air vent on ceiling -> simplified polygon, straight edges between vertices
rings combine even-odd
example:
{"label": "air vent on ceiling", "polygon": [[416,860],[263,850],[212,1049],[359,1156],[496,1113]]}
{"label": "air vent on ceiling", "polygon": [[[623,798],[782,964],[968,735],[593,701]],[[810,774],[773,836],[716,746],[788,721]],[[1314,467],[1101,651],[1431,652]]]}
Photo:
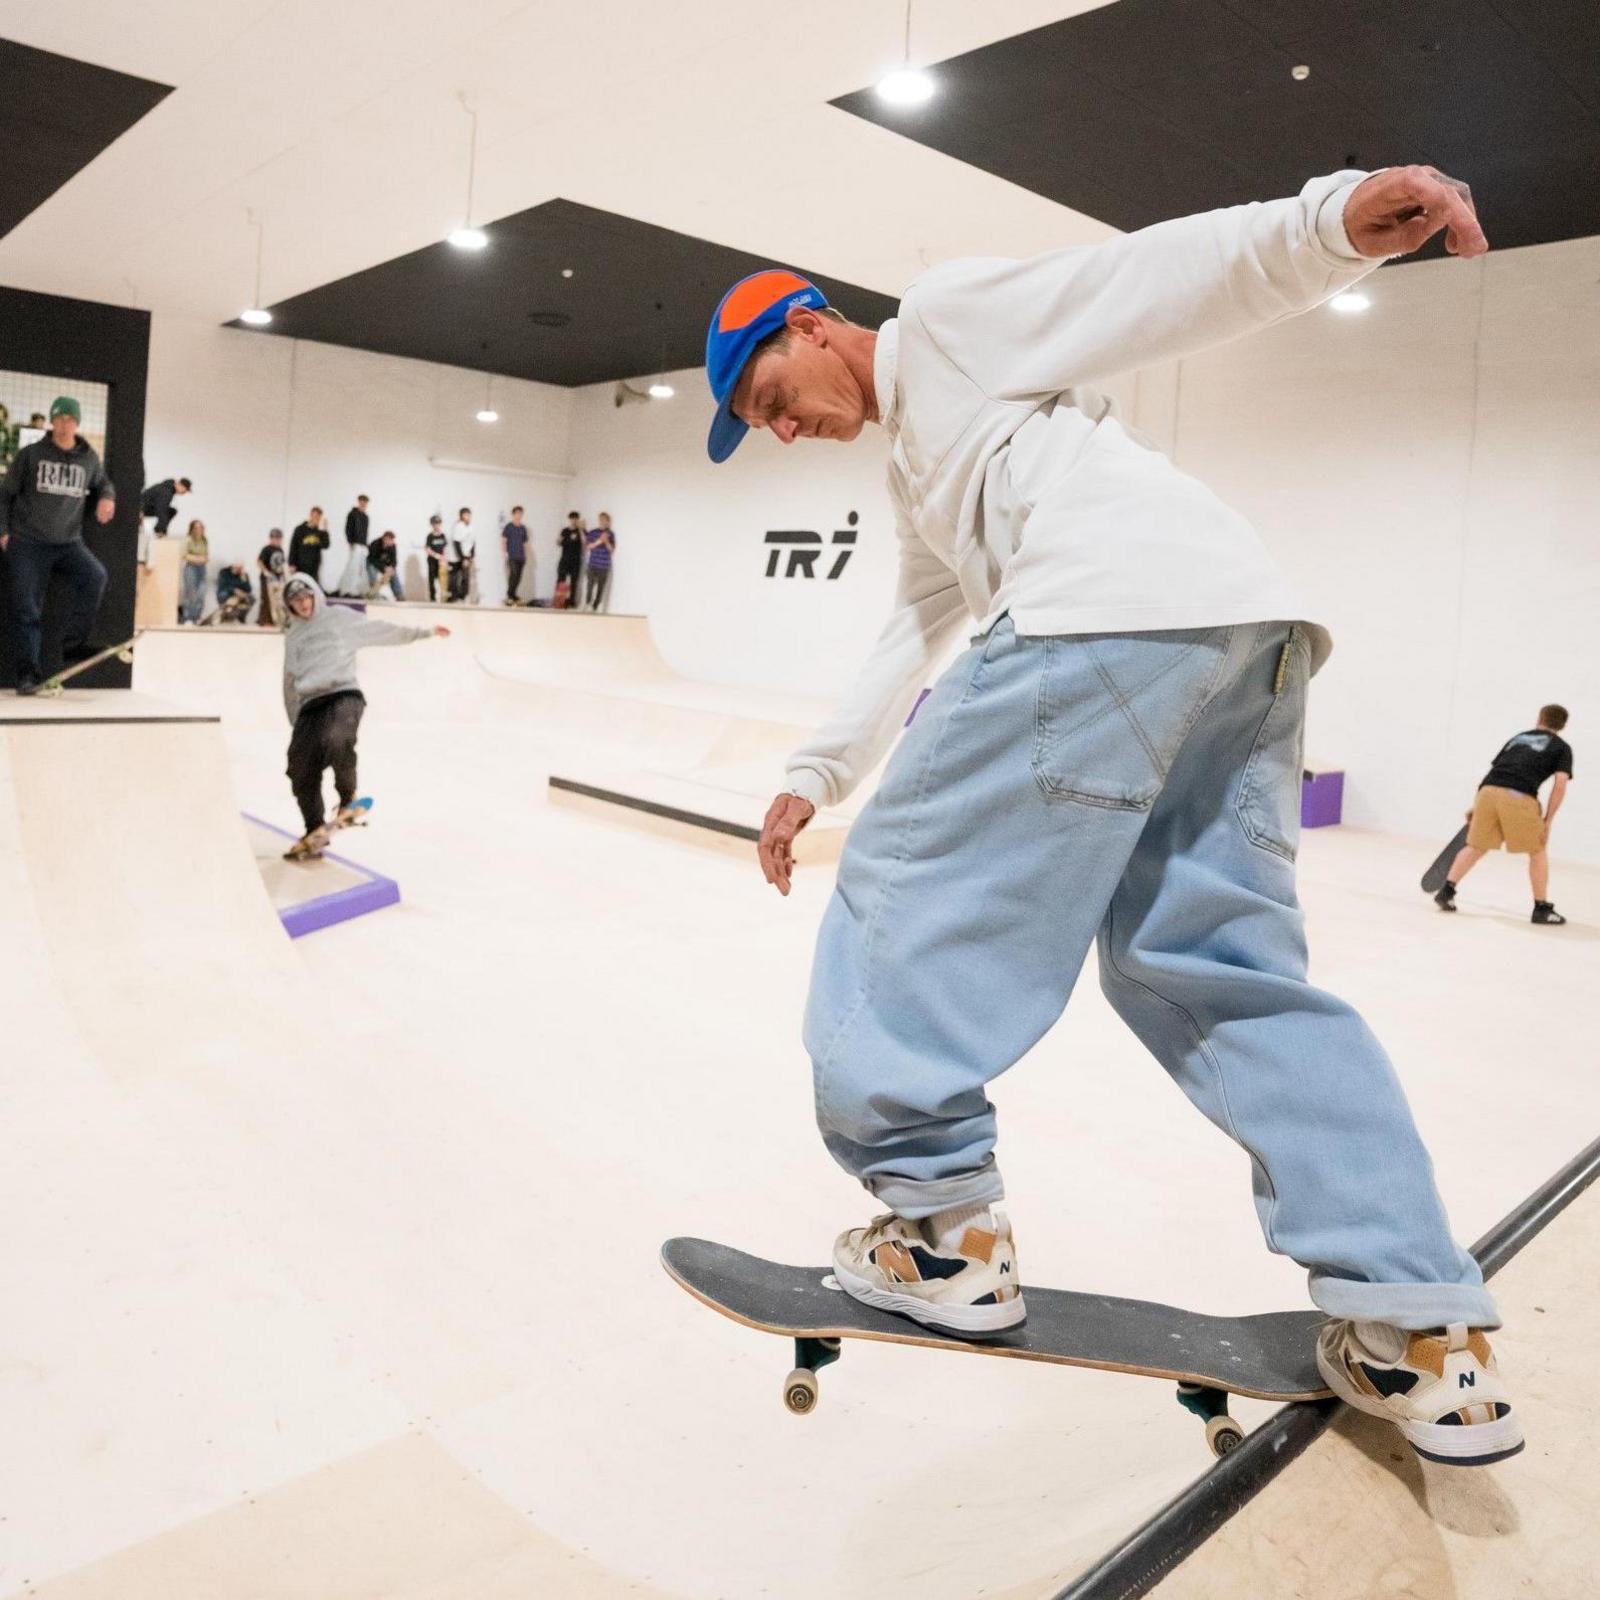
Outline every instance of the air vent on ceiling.
{"label": "air vent on ceiling", "polygon": [[536,310],[528,312],[528,320],[536,327],[555,329],[567,327],[572,320],[569,313],[549,310]]}

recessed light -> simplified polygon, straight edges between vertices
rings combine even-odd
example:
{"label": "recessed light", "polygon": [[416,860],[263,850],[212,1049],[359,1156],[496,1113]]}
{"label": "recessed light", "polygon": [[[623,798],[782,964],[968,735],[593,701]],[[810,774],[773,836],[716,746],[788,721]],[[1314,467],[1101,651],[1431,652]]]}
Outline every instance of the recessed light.
{"label": "recessed light", "polygon": [[453,231],[448,237],[448,242],[458,249],[476,251],[486,248],[489,237],[480,229],[469,227],[462,227]]}
{"label": "recessed light", "polygon": [[1333,310],[1347,314],[1363,312],[1371,306],[1371,299],[1366,295],[1356,291],[1346,291],[1333,297],[1328,303]]}
{"label": "recessed light", "polygon": [[248,325],[257,327],[269,325],[272,321],[272,313],[257,306],[243,310],[239,315],[239,320]]}
{"label": "recessed light", "polygon": [[672,385],[659,381],[650,384],[648,388],[648,395],[654,399],[663,399],[672,398],[676,392]]}
{"label": "recessed light", "polygon": [[1297,64],[1291,68],[1291,77],[1296,81],[1305,81],[1311,76],[1311,68],[1305,64]]}
{"label": "recessed light", "polygon": [[481,423],[486,424],[496,423],[499,419],[499,413],[487,407],[476,412],[476,420]]}
{"label": "recessed light", "polygon": [[571,279],[574,275],[574,269],[568,267],[561,270],[561,276],[565,279]]}
{"label": "recessed light", "polygon": [[924,104],[934,95],[936,86],[934,79],[927,73],[911,67],[901,67],[890,72],[877,82],[876,91],[880,98],[890,105],[905,106]]}

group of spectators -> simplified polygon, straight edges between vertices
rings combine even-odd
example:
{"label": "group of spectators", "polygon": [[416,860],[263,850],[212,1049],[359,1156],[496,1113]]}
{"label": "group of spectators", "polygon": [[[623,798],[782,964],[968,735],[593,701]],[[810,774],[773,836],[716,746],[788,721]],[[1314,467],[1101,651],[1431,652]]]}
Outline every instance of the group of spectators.
{"label": "group of spectators", "polygon": [[[256,623],[274,628],[283,624],[281,588],[291,574],[304,573],[335,597],[403,601],[397,536],[392,529],[372,537],[368,495],[360,494],[345,518],[346,561],[336,581],[324,584],[323,562],[333,543],[325,509],[313,505],[285,544],[282,529],[272,529],[255,562],[260,591]],[[530,532],[519,504],[499,530],[507,584],[503,604],[600,611],[605,603],[617,540],[609,513],[600,512],[595,528],[586,527],[582,513],[574,510],[558,533],[558,562],[553,594],[549,601],[519,596],[525,579],[532,580]],[[185,531],[179,616],[183,623],[244,622],[257,599],[255,583],[241,562],[222,567],[215,576],[216,606],[205,610],[212,565],[205,523],[193,518]],[[462,506],[448,535],[441,514],[432,515],[422,546],[426,562],[429,601],[437,603],[468,603],[474,591],[478,554],[472,507]],[[192,490],[192,480],[180,476],[148,486],[141,499],[143,515],[154,519],[154,532],[164,537],[171,525],[177,499]]]}

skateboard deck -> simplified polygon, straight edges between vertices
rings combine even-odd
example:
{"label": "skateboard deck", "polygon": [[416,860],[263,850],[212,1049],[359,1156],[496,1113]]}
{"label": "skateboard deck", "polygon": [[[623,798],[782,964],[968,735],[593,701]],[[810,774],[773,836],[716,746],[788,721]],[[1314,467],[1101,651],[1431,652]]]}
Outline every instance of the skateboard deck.
{"label": "skateboard deck", "polygon": [[370,812],[374,803],[372,797],[362,796],[353,800],[349,809],[357,814],[349,820],[341,822],[336,819],[330,826],[330,831],[348,827],[363,827],[368,824]]}
{"label": "skateboard deck", "polygon": [[53,697],[61,694],[66,684],[76,677],[105,661],[115,657],[127,663],[132,661],[134,648],[140,635],[137,631],[131,638],[100,650],[92,655],[50,676],[41,683],[37,692],[42,696]]}
{"label": "skateboard deck", "polygon": [[774,1263],[710,1241],[681,1237],[666,1241],[661,1258],[668,1273],[694,1297],[735,1322],[795,1339],[796,1367],[785,1384],[784,1398],[791,1411],[808,1412],[817,1402],[816,1370],[837,1358],[842,1340],[861,1339],[1123,1372],[1175,1381],[1183,1404],[1207,1421],[1208,1442],[1219,1456],[1243,1439],[1243,1431],[1227,1414],[1228,1393],[1266,1400],[1303,1402],[1329,1395],[1314,1360],[1315,1340],[1325,1316],[1313,1310],[1221,1317],[1128,1298],[1026,1286],[1027,1321],[1019,1328],[982,1342],[946,1334],[864,1305],[836,1288],[828,1267],[801,1268]]}
{"label": "skateboard deck", "polygon": [[1436,894],[1446,881],[1449,869],[1455,857],[1467,842],[1468,825],[1464,824],[1420,879],[1420,887],[1425,893]]}

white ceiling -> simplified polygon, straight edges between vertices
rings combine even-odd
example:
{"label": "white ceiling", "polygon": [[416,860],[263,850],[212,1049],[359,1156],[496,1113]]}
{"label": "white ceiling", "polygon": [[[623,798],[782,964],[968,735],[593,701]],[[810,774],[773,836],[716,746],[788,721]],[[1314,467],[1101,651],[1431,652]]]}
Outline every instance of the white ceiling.
{"label": "white ceiling", "polygon": [[[1020,253],[1107,236],[1105,226],[829,106],[828,99],[875,81],[900,56],[904,0],[813,0],[792,10],[717,0],[290,0],[85,0],[62,6],[0,0],[0,36],[176,86],[173,94],[0,242],[0,281],[15,286],[225,321],[249,301],[255,264],[247,207],[266,222],[263,299],[267,304],[437,241],[462,220],[470,123],[457,97],[464,91],[481,114],[475,222],[486,222],[560,196],[896,294],[925,264],[965,253]],[[931,62],[1095,7],[1105,0],[914,0],[912,57]]]}

